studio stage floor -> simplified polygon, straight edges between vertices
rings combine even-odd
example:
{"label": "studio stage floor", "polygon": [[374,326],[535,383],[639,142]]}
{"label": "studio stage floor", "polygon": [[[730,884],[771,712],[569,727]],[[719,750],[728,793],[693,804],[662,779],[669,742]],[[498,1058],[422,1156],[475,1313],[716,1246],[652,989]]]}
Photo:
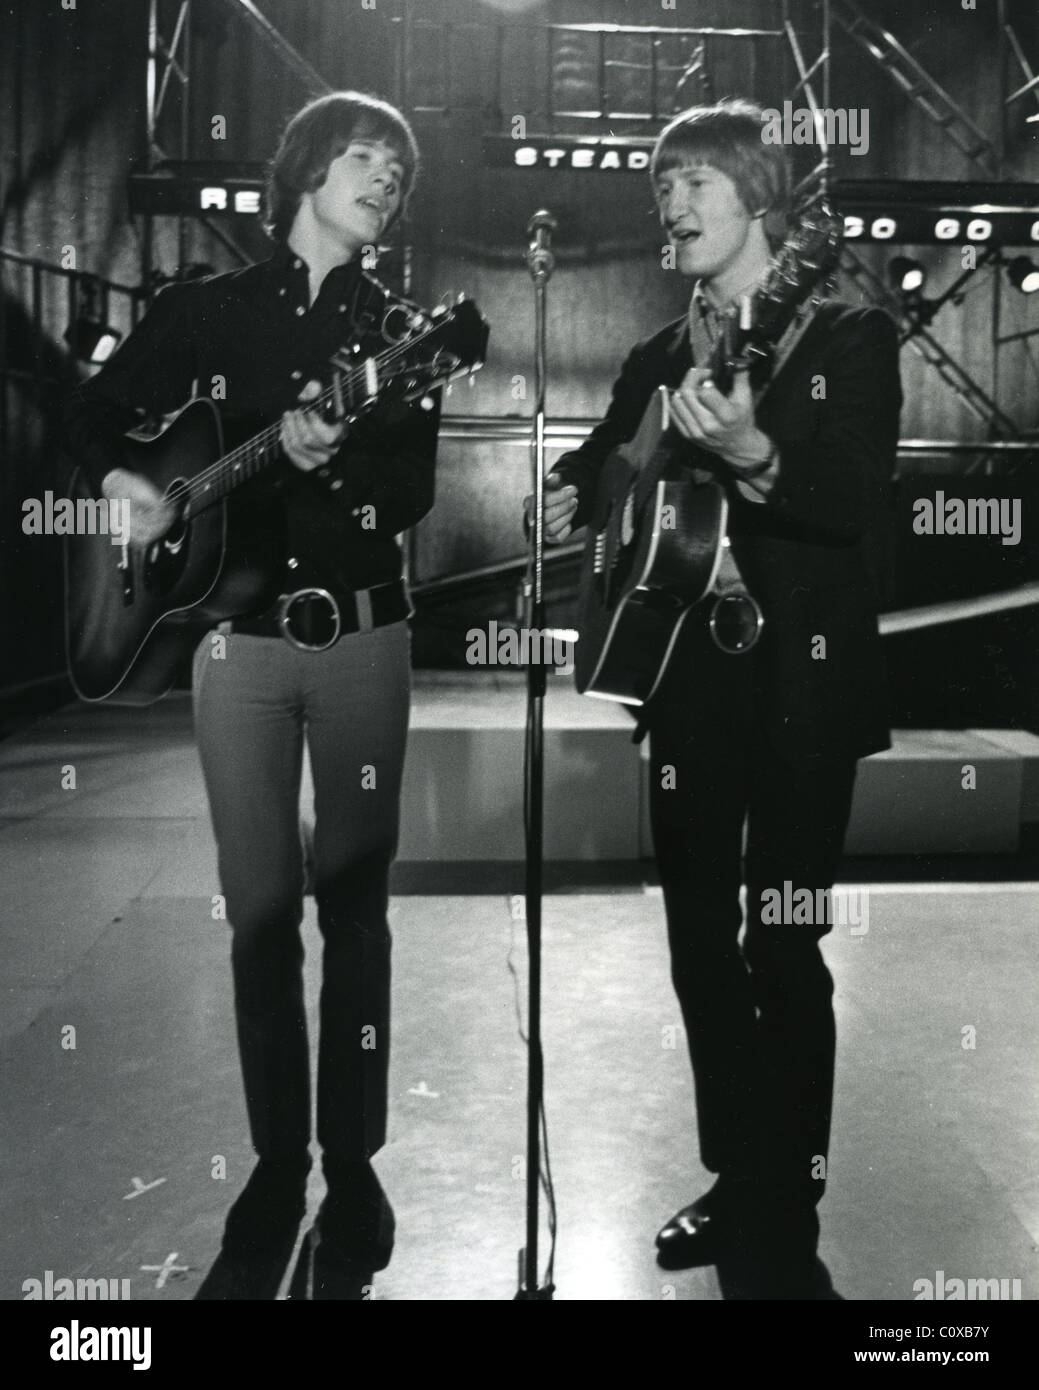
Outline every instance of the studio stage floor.
{"label": "studio stage floor", "polygon": [[[0,1299],[21,1300],[26,1279],[128,1278],[134,1300],[191,1300],[218,1248],[224,1212],[252,1166],[233,1033],[226,925],[210,919],[213,857],[200,779],[188,732],[157,745],[131,720],[127,736],[101,735],[71,709],[0,743],[2,1110]],[[820,1250],[847,1299],[913,1300],[918,1279],[1020,1278],[1022,1299],[1039,1297],[1039,1185],[1037,885],[1023,882],[870,884],[868,932],[835,927],[825,949],[836,980],[839,1044],[834,1136]],[[660,891],[635,887],[553,895],[546,901],[544,1023],[548,1120],[560,1226],[555,1271],[558,1300],[718,1300],[712,1269],[665,1275],[652,1259],[656,1228],[706,1186],[696,1153],[692,1090],[679,1015],[669,985]],[[396,1210],[399,1236],[392,1266],[375,1280],[379,1300],[509,1300],[524,1230],[525,1052],[517,1034],[517,1000],[525,997],[525,940],[508,895],[398,896],[391,907],[395,949],[390,1138],[376,1165]],[[310,900],[306,922],[308,1000],[316,1000],[320,946]],[[78,796],[60,790],[62,766],[76,763]],[[226,1158],[227,1179],[213,1178],[214,1155]],[[962,1046],[966,1027],[977,1029],[974,1049]],[[312,1213],[323,1190],[312,1178]]]}

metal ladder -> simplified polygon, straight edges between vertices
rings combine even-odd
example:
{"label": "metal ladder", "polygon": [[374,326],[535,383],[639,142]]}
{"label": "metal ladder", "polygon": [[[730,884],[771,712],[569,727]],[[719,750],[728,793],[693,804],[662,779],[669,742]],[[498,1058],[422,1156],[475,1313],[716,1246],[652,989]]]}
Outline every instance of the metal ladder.
{"label": "metal ladder", "polygon": [[858,44],[864,48],[926,115],[946,132],[951,140],[986,174],[995,175],[998,171],[999,156],[995,147],[948,94],[890,32],[870,20],[852,0],[833,0],[833,17]]}
{"label": "metal ladder", "polygon": [[1017,438],[1021,434],[1016,424],[923,326],[913,325],[911,334],[905,330],[906,317],[901,301],[855,253],[845,246],[842,254],[841,267],[872,300],[888,310],[902,326],[902,341],[914,349],[921,358],[931,366],[971,412],[989,428],[995,438]]}

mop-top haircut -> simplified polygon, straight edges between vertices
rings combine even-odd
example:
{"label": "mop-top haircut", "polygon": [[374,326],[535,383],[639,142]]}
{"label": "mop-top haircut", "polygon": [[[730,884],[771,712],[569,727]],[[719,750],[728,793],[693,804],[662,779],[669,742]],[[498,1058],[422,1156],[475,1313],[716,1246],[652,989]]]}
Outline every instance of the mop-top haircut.
{"label": "mop-top haircut", "polygon": [[762,138],[763,110],[754,103],[740,99],[727,99],[710,106],[693,107],[677,115],[660,134],[652,154],[650,172],[655,186],[657,179],[675,167],[703,164],[712,166],[731,178],[747,211],[753,216],[765,212],[764,231],[773,249],[782,243],[789,229],[790,179],[785,151],[781,145],[765,143]]}
{"label": "mop-top haircut", "polygon": [[408,120],[394,107],[381,99],[350,90],[325,95],[307,104],[288,122],[271,165],[267,188],[267,211],[266,230],[275,241],[286,242],[304,193],[314,191],[325,182],[330,164],[357,138],[381,140],[398,152],[403,168],[401,210],[404,206],[419,169],[419,150]]}

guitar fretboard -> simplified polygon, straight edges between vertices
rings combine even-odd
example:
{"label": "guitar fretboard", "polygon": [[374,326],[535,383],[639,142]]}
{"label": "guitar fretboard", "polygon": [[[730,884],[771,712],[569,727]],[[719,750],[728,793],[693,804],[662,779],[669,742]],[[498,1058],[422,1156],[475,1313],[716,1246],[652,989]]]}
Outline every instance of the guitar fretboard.
{"label": "guitar fretboard", "polygon": [[266,429],[209,467],[186,485],[184,493],[186,500],[186,513],[189,517],[225,498],[240,485],[252,479],[277,458],[280,450],[280,424]]}
{"label": "guitar fretboard", "polygon": [[[349,361],[345,351],[336,355],[332,384],[312,400],[299,407],[307,414],[320,414],[330,404],[334,405],[336,418],[352,423],[376,402],[385,384],[399,375],[401,363],[406,366],[415,353],[444,330],[450,321],[446,319],[429,325],[421,331],[375,355]],[[280,456],[281,421],[265,429],[211,465],[170,495],[171,500],[183,501],[185,518],[189,518],[225,498],[238,487],[257,475]],[[434,363],[412,363],[414,372],[427,371],[429,379],[422,384],[425,390],[440,376],[450,375],[444,368],[438,373]]]}

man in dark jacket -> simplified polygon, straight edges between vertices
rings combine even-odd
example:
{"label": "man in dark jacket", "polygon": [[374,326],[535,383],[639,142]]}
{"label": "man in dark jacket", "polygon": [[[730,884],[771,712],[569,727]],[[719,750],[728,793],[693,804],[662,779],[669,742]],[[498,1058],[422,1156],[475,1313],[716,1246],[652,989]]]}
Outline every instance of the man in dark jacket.
{"label": "man in dark jacket", "polygon": [[709,1192],[676,1214],[657,1236],[658,1261],[669,1269],[716,1263],[726,1298],[837,1298],[817,1253],[817,1205],[825,1186],[835,1047],[832,982],[818,944],[833,922],[829,908],[779,923],[762,907],[809,889],[813,904],[828,903],[850,813],[857,759],[889,746],[883,663],[876,623],[875,546],[896,454],[901,397],[896,329],[884,312],[827,301],[806,305],[788,354],[765,396],[756,403],[747,374],[739,374],[727,397],[706,368],[725,311],[754,293],[789,224],[788,173],[783,149],[762,142],[760,110],[743,101],[683,112],[661,134],[650,166],[655,193],[676,268],[694,282],[689,314],[631,350],[616,383],[606,417],[581,448],[564,456],[546,480],[546,535],[558,543],[589,520],[599,471],[612,449],[632,439],[656,387],[671,387],[670,417],[692,467],[708,464],[728,492],[731,551],[765,621],[754,649],[730,655],[711,641],[705,602],[685,621],[664,678],[641,713],[651,744],[651,819],[666,909],[674,981],[687,1031],[694,1075],[701,1159],[718,1178]]}

